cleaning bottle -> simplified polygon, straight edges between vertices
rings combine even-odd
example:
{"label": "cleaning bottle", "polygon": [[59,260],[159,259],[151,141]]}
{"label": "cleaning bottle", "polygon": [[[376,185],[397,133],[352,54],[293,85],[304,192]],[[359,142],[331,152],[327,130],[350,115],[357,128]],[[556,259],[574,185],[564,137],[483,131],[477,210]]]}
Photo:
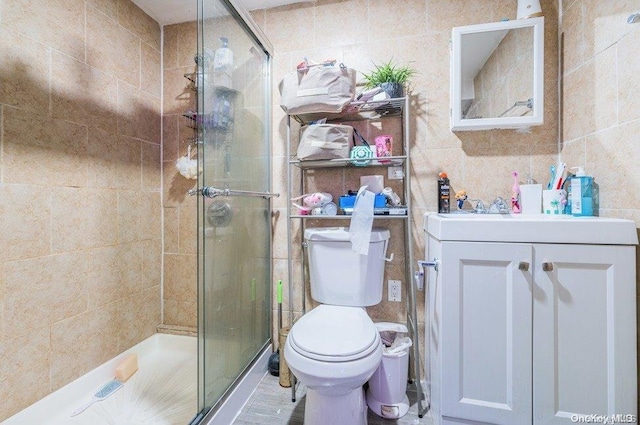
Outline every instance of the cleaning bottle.
{"label": "cleaning bottle", "polygon": [[450,182],[446,173],[444,172],[439,173],[438,186],[438,213],[450,213]]}
{"label": "cleaning bottle", "polygon": [[233,65],[233,54],[232,50],[228,46],[228,37],[220,37],[220,41],[222,42],[222,46],[215,51],[214,58],[214,71],[219,72],[230,71]]}
{"label": "cleaning bottle", "polygon": [[593,177],[585,175],[584,166],[571,167],[576,170],[575,175],[570,181],[571,192],[570,190],[571,214],[574,216],[594,216],[594,188]]}

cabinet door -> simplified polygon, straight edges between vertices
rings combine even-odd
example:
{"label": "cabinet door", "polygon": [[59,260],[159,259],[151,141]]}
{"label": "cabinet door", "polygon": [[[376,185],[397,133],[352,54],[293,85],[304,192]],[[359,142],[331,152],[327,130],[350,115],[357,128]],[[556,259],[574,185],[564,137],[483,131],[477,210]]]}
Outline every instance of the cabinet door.
{"label": "cabinet door", "polygon": [[[534,245],[535,267],[533,271],[535,279],[534,304],[534,412],[535,424],[570,424],[572,415],[607,414],[637,414],[635,254],[635,247],[574,245]],[[548,271],[541,269],[546,262]]]}
{"label": "cabinet door", "polygon": [[531,245],[490,243],[444,242],[442,246],[442,378],[441,382],[442,402],[441,416],[466,419],[488,424],[530,424],[532,416],[532,379],[531,375],[532,349],[532,276],[530,271],[518,269],[521,262],[531,264],[532,252]]}

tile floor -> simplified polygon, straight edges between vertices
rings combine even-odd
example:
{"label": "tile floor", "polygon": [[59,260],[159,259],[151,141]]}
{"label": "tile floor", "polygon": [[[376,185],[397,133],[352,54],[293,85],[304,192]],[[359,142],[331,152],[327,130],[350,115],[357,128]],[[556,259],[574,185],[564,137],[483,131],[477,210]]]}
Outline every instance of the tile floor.
{"label": "tile floor", "polygon": [[[267,374],[251,397],[244,406],[241,412],[232,425],[302,425],[304,416],[305,388],[301,384],[297,391],[296,403],[291,401],[291,389],[280,387],[278,377]],[[393,424],[406,425],[434,425],[428,413],[422,418],[418,417],[415,391],[411,387],[407,392],[411,405],[409,412],[403,417],[397,420],[383,419],[374,414],[370,409],[368,413],[368,425],[389,425]],[[338,425],[350,425],[348,424],[334,424]]]}

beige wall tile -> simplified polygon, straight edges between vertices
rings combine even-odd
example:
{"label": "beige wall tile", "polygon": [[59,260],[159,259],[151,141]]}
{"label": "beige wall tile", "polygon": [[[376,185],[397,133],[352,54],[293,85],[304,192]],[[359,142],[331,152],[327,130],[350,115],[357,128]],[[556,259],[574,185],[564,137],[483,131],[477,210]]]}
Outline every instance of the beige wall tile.
{"label": "beige wall tile", "polygon": [[[58,185],[86,186],[88,173],[85,157],[87,150],[87,128],[70,122],[53,119],[12,108],[3,108],[3,177],[5,183],[18,183]],[[69,157],[79,158],[75,161],[69,161]]]}
{"label": "beige wall tile", "polygon": [[116,124],[116,105],[117,87],[116,78],[54,50],[52,54],[51,109],[53,117],[81,124],[104,129],[114,129]]}
{"label": "beige wall tile", "polygon": [[122,299],[131,294],[141,291],[143,286],[142,279],[142,243],[134,242],[130,243],[124,243],[114,246],[91,249],[88,290],[89,294],[89,309],[100,307]]}
{"label": "beige wall tile", "polygon": [[[0,208],[0,249],[3,261],[11,261],[48,255],[50,252],[51,236],[50,219],[51,193],[42,190],[40,186],[18,185],[8,185],[0,185],[0,198],[3,204]],[[39,202],[34,202],[35,198]]]}
{"label": "beige wall tile", "polygon": [[293,51],[307,49],[311,45],[315,45],[314,38],[317,30],[314,24],[314,8],[312,3],[305,3],[300,5],[284,6],[266,10],[266,16],[265,33],[278,52],[278,54]]}
{"label": "beige wall tile", "polygon": [[165,299],[164,302],[164,323],[168,325],[181,326],[193,328],[197,328],[197,302],[193,301],[181,301]]}
{"label": "beige wall tile", "polygon": [[50,46],[80,60],[85,61],[85,5],[83,0],[53,0],[45,2],[34,0],[3,0],[2,7],[2,24],[9,26],[27,36]]}
{"label": "beige wall tile", "polygon": [[160,285],[145,289],[130,295],[118,302],[118,317],[120,322],[119,347],[130,347],[156,333],[157,328],[161,321],[160,308],[161,304],[160,289]]}
{"label": "beige wall tile", "polygon": [[[363,13],[367,8],[367,0],[360,0],[345,2],[336,2],[323,0],[316,3],[315,11],[315,34],[314,47],[340,46],[340,45],[366,42],[369,34],[365,29],[375,26],[367,22],[367,15]],[[350,16],[357,17],[361,24],[345,25],[344,20],[335,18],[338,16]],[[383,33],[387,33],[391,28],[386,27]],[[325,58],[318,58],[319,61]]]}
{"label": "beige wall tile", "polygon": [[0,418],[7,418],[34,403],[50,393],[50,381],[49,368],[51,359],[50,340],[50,328],[46,326],[41,326],[26,334],[5,340],[0,346],[0,381],[4,383],[0,388],[0,396],[3,401],[0,405]]}
{"label": "beige wall tile", "polygon": [[[140,39],[119,25],[115,20],[111,19],[102,13],[91,7],[87,7],[87,22],[86,26],[87,40],[87,64],[97,68],[124,81],[137,87],[140,85],[140,71],[141,43]],[[109,44],[104,42],[110,40]]]}
{"label": "beige wall tile", "polygon": [[586,47],[584,38],[585,30],[583,1],[574,1],[571,6],[565,8],[563,19],[564,41],[563,55],[564,75],[568,74],[584,63],[585,59],[584,55]]}
{"label": "beige wall tile", "polygon": [[190,202],[180,207],[179,220],[179,250],[180,254],[197,254],[198,234],[198,210],[195,202]]}
{"label": "beige wall tile", "polygon": [[[142,241],[142,276],[143,284],[142,286],[145,290],[156,286],[161,285],[162,265],[162,245],[160,239],[154,239],[150,240]],[[158,305],[158,311],[160,311],[160,305]]]}
{"label": "beige wall tile", "polygon": [[50,55],[51,49],[45,45],[32,40],[0,23],[0,103],[17,107],[30,111],[47,112],[49,107]]}
{"label": "beige wall tile", "polygon": [[178,114],[173,115],[163,115],[162,120],[163,129],[162,130],[162,153],[163,161],[168,162],[178,160],[179,125],[179,121],[182,116]]}
{"label": "beige wall tile", "polygon": [[163,69],[174,68],[178,66],[178,36],[180,25],[166,25],[162,27],[163,37],[163,46],[162,50],[163,64]]}
{"label": "beige wall tile", "polygon": [[188,80],[184,77],[184,74],[193,72],[193,67],[181,67],[183,68],[164,69],[164,83],[163,114],[181,114],[188,110],[195,111],[197,107],[196,102],[196,92],[191,89],[191,85]]}
{"label": "beige wall tile", "polygon": [[584,33],[585,51],[585,61],[589,58],[597,55],[618,41],[626,34],[634,30],[634,26],[627,24],[627,17],[638,8],[638,0],[583,0],[584,14],[585,23],[583,29]]}
{"label": "beige wall tile", "polygon": [[161,146],[157,144],[142,142],[142,186],[145,191],[160,191],[161,187],[161,181],[162,173],[161,169],[162,165],[161,156]]}
{"label": "beige wall tile", "polygon": [[158,51],[161,49],[161,32],[160,25],[152,18],[130,0],[118,0],[117,6],[117,11],[118,23],[135,35]]}
{"label": "beige wall tile", "polygon": [[172,299],[173,300],[194,302],[196,300],[197,288],[197,257],[194,255],[183,255],[165,254],[164,258],[165,264],[164,287],[164,300]]}
{"label": "beige wall tile", "polygon": [[87,306],[87,269],[88,257],[85,251],[65,254],[42,257],[5,263],[4,272],[6,281],[5,296],[5,324],[13,336],[23,335],[45,325],[74,316],[86,310]]}
{"label": "beige wall tile", "polygon": [[161,139],[161,103],[159,99],[126,83],[118,81],[118,130],[120,134],[158,144]]}
{"label": "beige wall tile", "polygon": [[139,190],[141,186],[142,163],[141,141],[125,137],[119,137],[111,131],[96,129],[91,129],[89,138],[88,157],[90,173],[88,180],[88,186],[105,188]]}
{"label": "beige wall tile", "polygon": [[427,5],[428,15],[427,19],[428,25],[428,30],[437,32],[444,31],[450,31],[452,27],[491,22],[492,9],[487,1],[477,1],[473,2],[463,1],[433,0],[427,0]]}
{"label": "beige wall tile", "polygon": [[179,214],[180,208],[176,207],[167,207],[163,209],[164,211],[164,253],[170,253],[175,254],[179,253]]}
{"label": "beige wall tile", "polygon": [[614,48],[610,48],[571,74],[566,76],[564,80],[564,140],[571,140],[614,125],[617,119],[615,106],[617,93],[616,84],[616,53]]}
{"label": "beige wall tile", "polygon": [[162,91],[161,75],[161,52],[144,42],[141,42],[141,88],[150,94],[160,99]]}
{"label": "beige wall tile", "polygon": [[88,5],[92,6],[112,19],[117,19],[117,0],[87,0]]}
{"label": "beige wall tile", "polygon": [[[374,0],[369,2],[368,13],[369,19],[367,27],[368,31],[369,41],[424,34],[427,30],[427,3],[423,0],[410,0],[402,2],[389,3],[383,0]],[[358,12],[352,14],[357,17]],[[358,4],[357,9],[362,8]],[[355,43],[361,40],[354,40]],[[360,26],[353,26],[357,28]]]}
{"label": "beige wall tile", "polygon": [[141,226],[146,217],[146,212],[143,207],[143,202],[140,191],[128,190],[122,190],[117,193],[118,201],[118,243],[137,241],[141,239]]}
{"label": "beige wall tile", "polygon": [[52,193],[52,252],[66,252],[81,249],[115,245],[118,237],[117,224],[117,196],[115,190],[103,190],[99,191],[83,188],[53,188]]}
{"label": "beige wall tile", "polygon": [[[177,25],[178,29],[177,58],[177,67],[190,67],[192,73],[195,71],[195,63],[194,58],[197,53],[197,24],[196,21],[184,23]],[[216,49],[212,45],[211,48]]]}
{"label": "beige wall tile", "polygon": [[638,86],[638,70],[640,70],[640,58],[637,52],[637,48],[640,44],[640,30],[637,29],[625,37],[618,43],[617,59],[618,81],[618,119],[621,124],[630,121],[635,120],[640,118],[640,98],[637,94]]}
{"label": "beige wall tile", "polygon": [[585,169],[588,175],[594,176],[600,187],[600,206],[604,209],[640,209],[640,199],[637,195],[640,185],[640,171],[637,164],[637,160],[640,156],[640,148],[637,143],[632,143],[640,130],[640,121],[635,121],[607,130],[596,133],[587,137],[585,142],[586,150],[586,160]]}
{"label": "beige wall tile", "polygon": [[120,320],[116,303],[112,303],[55,323],[51,329],[51,386],[54,390],[75,379],[123,351],[118,343]]}
{"label": "beige wall tile", "polygon": [[140,230],[140,240],[159,240],[162,236],[162,217],[161,192],[150,192],[144,191],[140,193],[141,203],[144,213],[144,218],[141,223]]}

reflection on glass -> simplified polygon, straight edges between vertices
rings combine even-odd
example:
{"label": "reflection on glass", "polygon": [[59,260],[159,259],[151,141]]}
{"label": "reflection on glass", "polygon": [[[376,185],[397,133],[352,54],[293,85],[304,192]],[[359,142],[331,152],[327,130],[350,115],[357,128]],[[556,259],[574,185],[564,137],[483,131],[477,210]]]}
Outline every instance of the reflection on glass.
{"label": "reflection on glass", "polygon": [[464,119],[531,116],[533,111],[533,27],[526,27],[507,30],[482,32],[461,35],[462,53],[461,57],[462,81],[461,112]]}

